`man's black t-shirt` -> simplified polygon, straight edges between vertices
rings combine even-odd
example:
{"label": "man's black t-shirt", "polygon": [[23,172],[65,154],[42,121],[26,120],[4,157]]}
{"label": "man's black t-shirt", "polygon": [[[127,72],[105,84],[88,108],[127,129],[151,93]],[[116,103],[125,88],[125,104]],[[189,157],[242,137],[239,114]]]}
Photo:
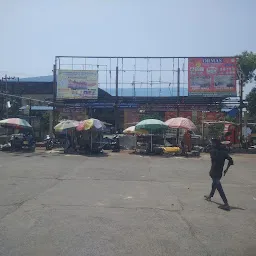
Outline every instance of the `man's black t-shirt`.
{"label": "man's black t-shirt", "polygon": [[212,149],[210,153],[211,159],[211,165],[210,176],[213,178],[218,178],[220,179],[222,177],[223,169],[225,162],[226,158],[230,163],[232,166],[233,164],[233,160],[225,150],[215,148],[217,149]]}

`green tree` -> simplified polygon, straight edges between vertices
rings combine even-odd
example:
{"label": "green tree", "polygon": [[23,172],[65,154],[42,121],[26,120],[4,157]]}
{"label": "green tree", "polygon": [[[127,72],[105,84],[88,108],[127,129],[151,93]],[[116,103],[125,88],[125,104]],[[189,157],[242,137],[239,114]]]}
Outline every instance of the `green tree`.
{"label": "green tree", "polygon": [[[244,52],[238,56],[239,58],[238,63],[243,73],[243,79],[244,83],[253,82],[251,81],[256,81],[256,72],[255,74],[256,66],[256,53],[246,51]],[[253,88],[250,93],[246,96],[246,100],[248,101],[247,111],[248,109],[250,116],[255,118],[256,116],[256,88]]]}
{"label": "green tree", "polygon": [[157,119],[162,121],[163,118],[161,117],[159,113],[153,113],[151,114],[145,114],[140,117],[140,121],[146,120],[147,119]]}
{"label": "green tree", "polygon": [[216,137],[216,138],[221,136],[223,134],[224,128],[224,124],[222,123],[215,123],[217,124],[209,125],[208,129],[209,133],[208,136],[211,137]]}
{"label": "green tree", "polygon": [[32,114],[32,116],[35,116],[40,117],[40,122],[42,132],[43,131],[48,131],[49,129],[49,112],[47,111],[33,111]]}
{"label": "green tree", "polygon": [[225,119],[226,122],[238,123],[237,117],[232,117],[226,116]]}
{"label": "green tree", "polygon": [[246,99],[248,101],[247,110],[248,110],[251,117],[256,118],[256,88],[255,86],[247,96]]}
{"label": "green tree", "polygon": [[244,81],[245,83],[253,81],[253,80],[256,81],[256,76],[255,72],[256,68],[256,53],[245,51],[241,53],[243,54],[238,55],[238,63],[243,73]]}

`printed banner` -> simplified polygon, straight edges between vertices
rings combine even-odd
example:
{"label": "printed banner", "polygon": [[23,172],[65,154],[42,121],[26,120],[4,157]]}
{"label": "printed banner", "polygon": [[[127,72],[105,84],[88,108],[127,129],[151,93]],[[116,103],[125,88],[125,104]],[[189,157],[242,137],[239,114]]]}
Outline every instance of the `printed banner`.
{"label": "printed banner", "polygon": [[95,70],[60,70],[58,71],[57,80],[57,99],[97,99],[98,97],[98,72]]}
{"label": "printed banner", "polygon": [[189,95],[206,96],[237,96],[236,87],[236,57],[232,58],[188,58],[188,91]]}

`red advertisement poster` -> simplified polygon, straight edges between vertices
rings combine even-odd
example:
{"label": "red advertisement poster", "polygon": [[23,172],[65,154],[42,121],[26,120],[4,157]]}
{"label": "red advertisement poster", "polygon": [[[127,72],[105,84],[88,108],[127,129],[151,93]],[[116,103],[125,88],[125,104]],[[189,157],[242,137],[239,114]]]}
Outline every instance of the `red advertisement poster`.
{"label": "red advertisement poster", "polygon": [[188,58],[188,91],[189,95],[208,96],[237,96],[236,87],[236,57],[228,58],[223,58]]}

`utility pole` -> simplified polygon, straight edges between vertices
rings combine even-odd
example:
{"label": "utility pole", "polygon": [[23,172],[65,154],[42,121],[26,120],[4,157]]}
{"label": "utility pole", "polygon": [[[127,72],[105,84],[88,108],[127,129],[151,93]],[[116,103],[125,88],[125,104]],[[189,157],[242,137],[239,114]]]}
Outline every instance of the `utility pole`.
{"label": "utility pole", "polygon": [[[181,116],[180,115],[180,68],[178,68],[177,75],[177,117]],[[177,129],[176,140],[178,146],[179,143],[179,129]]]}
{"label": "utility pole", "polygon": [[56,122],[56,107],[57,91],[57,60],[55,57],[55,64],[53,66],[53,106],[52,115],[50,115],[50,117],[51,121],[50,119],[51,127],[50,131],[51,133],[54,129],[54,126]]}
{"label": "utility pole", "polygon": [[2,81],[5,80],[5,93],[6,95],[4,103],[5,101],[6,116],[7,119],[9,115],[8,110],[8,103],[7,105],[8,101],[7,97],[8,91],[8,85],[7,81],[10,80],[16,79],[14,78],[16,77],[12,77],[5,75],[6,76],[2,77]]}
{"label": "utility pole", "polygon": [[31,115],[32,105],[32,101],[30,98],[29,103],[29,122],[31,125]]}
{"label": "utility pole", "polygon": [[240,96],[239,112],[239,116],[240,132],[240,145],[242,145],[243,141],[242,135],[243,123],[243,110],[244,106],[243,97],[243,86],[244,86],[243,82],[243,78],[242,73],[240,73],[239,80]]}
{"label": "utility pole", "polygon": [[180,105],[179,107],[180,101],[180,68],[178,68],[177,79],[177,117],[179,117],[180,113]]}
{"label": "utility pole", "polygon": [[118,122],[119,123],[118,108],[118,96],[119,98],[118,93],[118,66],[116,66],[116,93],[115,106],[115,110],[114,108],[115,114],[115,131],[118,131],[119,126]]}

